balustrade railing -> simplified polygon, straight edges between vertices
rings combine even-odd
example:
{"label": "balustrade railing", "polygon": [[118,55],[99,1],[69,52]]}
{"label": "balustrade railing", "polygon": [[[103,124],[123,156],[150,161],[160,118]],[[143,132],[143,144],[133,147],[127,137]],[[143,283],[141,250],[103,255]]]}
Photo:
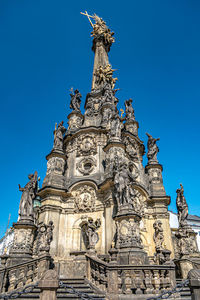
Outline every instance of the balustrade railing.
{"label": "balustrade railing", "polygon": [[157,294],[172,289],[175,285],[175,267],[170,265],[143,265],[139,266],[131,265],[125,265],[113,264],[107,263],[101,260],[94,256],[86,255],[87,259],[87,276],[89,281],[98,288],[108,293],[115,294]]}
{"label": "balustrade railing", "polygon": [[15,289],[22,288],[26,285],[30,284],[37,281],[39,279],[40,279],[44,272],[49,268],[51,257],[48,255],[44,255],[44,256],[25,262],[11,266],[6,267],[8,266],[5,265],[0,268],[0,293],[10,292],[11,291]]}

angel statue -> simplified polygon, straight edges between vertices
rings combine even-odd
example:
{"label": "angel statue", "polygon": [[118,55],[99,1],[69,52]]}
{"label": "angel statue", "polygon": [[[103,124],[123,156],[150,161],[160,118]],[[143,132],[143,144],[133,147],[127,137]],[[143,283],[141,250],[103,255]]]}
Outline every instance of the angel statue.
{"label": "angel statue", "polygon": [[159,153],[159,149],[156,143],[156,142],[160,140],[159,138],[156,139],[151,136],[150,134],[146,133],[146,134],[148,137],[148,144],[147,142],[148,154],[147,152],[148,163],[158,163],[157,156],[158,151]]}
{"label": "angel statue", "polygon": [[72,93],[70,95],[71,97],[70,108],[75,111],[80,112],[81,96],[82,98],[82,96],[78,89],[76,89],[73,93],[73,87],[71,90]]}
{"label": "angel statue", "polygon": [[28,175],[29,181],[25,186],[23,189],[19,183],[19,191],[21,191],[23,192],[21,197],[19,209],[19,220],[23,218],[24,217],[33,217],[33,200],[36,196],[37,190],[37,183],[38,183],[37,179],[38,175],[36,170],[34,174],[30,174]]}

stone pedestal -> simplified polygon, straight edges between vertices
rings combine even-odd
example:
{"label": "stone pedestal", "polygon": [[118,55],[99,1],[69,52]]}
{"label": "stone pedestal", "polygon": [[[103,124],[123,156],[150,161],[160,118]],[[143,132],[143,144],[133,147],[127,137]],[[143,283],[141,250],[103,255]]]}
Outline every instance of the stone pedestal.
{"label": "stone pedestal", "polygon": [[46,175],[44,179],[42,187],[50,186],[60,188],[64,188],[65,186],[64,176],[63,176],[65,168],[66,160],[67,159],[66,156],[63,151],[59,150],[53,149],[50,154],[46,156],[47,162],[47,170]]}
{"label": "stone pedestal", "polygon": [[68,116],[68,124],[69,126],[67,132],[68,134],[77,130],[82,126],[84,117],[83,116],[80,111],[72,111]]}
{"label": "stone pedestal", "polygon": [[131,264],[142,265],[148,263],[148,259],[147,254],[143,249],[140,236],[140,228],[139,228],[141,217],[140,215],[130,210],[128,212],[127,208],[123,207],[118,213],[115,218],[116,225],[117,229],[116,238],[116,244],[115,246],[118,251],[118,259],[117,259],[119,264]]}
{"label": "stone pedestal", "polygon": [[148,174],[150,186],[151,195],[154,196],[165,196],[166,194],[163,184],[162,173],[163,169],[162,165],[157,163],[158,162],[150,162],[152,163],[148,164],[147,165],[145,168],[145,172]]}
{"label": "stone pedestal", "polygon": [[131,133],[136,136],[138,136],[138,131],[139,125],[137,121],[133,120],[128,120],[130,121],[126,121],[125,126],[125,130]]}
{"label": "stone pedestal", "polygon": [[33,244],[35,233],[36,228],[38,228],[34,225],[33,218],[31,217],[25,217],[25,216],[20,218],[20,219],[17,223],[13,223],[14,231],[14,238],[13,245],[10,251],[10,255],[9,256],[7,265],[10,266],[28,261],[32,258],[32,254]]}
{"label": "stone pedestal", "polygon": [[57,299],[56,294],[56,292],[59,286],[59,280],[57,272],[54,270],[48,270],[44,275],[40,281],[38,286],[41,290],[40,296],[40,300],[55,300]]}

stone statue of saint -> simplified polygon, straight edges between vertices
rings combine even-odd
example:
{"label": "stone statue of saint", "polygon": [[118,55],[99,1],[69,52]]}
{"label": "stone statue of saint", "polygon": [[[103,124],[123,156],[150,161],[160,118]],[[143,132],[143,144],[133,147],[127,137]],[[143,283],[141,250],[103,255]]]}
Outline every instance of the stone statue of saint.
{"label": "stone statue of saint", "polygon": [[159,151],[159,149],[156,143],[156,142],[160,140],[159,138],[156,139],[151,136],[150,134],[146,133],[146,134],[148,137],[148,144],[147,142],[148,154],[147,152],[148,163],[156,163],[158,162],[157,158],[157,154]]}
{"label": "stone statue of saint", "polygon": [[121,131],[123,127],[123,123],[121,121],[120,117],[117,113],[113,113],[110,124],[110,132],[109,132],[111,140],[113,138],[115,138],[120,139],[121,137]]}
{"label": "stone statue of saint", "polygon": [[21,197],[19,209],[19,220],[24,217],[33,217],[33,200],[36,196],[37,190],[37,179],[38,175],[36,170],[34,174],[32,174],[28,175],[29,181],[25,186],[26,187],[22,188],[19,183],[19,191],[21,191],[23,192]]}
{"label": "stone statue of saint", "polygon": [[176,204],[178,212],[178,216],[179,226],[181,227],[188,224],[187,223],[186,221],[188,214],[188,206],[186,200],[184,196],[184,191],[183,186],[184,185],[180,184],[181,188],[177,189],[176,192],[177,193]]}
{"label": "stone statue of saint", "polygon": [[134,122],[135,119],[133,106],[132,108],[132,99],[128,99],[130,100],[126,100],[125,102],[125,106],[126,118],[125,116],[126,121],[131,121],[133,120]]}
{"label": "stone statue of saint", "polygon": [[72,93],[70,94],[71,98],[70,107],[73,111],[81,112],[80,111],[81,98],[82,96],[78,90],[77,88],[73,93],[73,89],[72,88]]}
{"label": "stone statue of saint", "polygon": [[54,135],[54,147],[52,148],[63,151],[63,136],[66,131],[66,129],[63,125],[64,121],[60,122],[57,128],[55,128]]}
{"label": "stone statue of saint", "polygon": [[87,249],[95,249],[95,246],[99,239],[98,233],[96,232],[100,226],[101,224],[101,223],[100,219],[98,219],[94,222],[92,218],[88,218],[88,221],[83,224],[82,225],[82,231],[84,235],[85,239],[85,241]]}
{"label": "stone statue of saint", "polygon": [[134,191],[132,188],[131,180],[132,182],[133,180],[132,176],[128,169],[126,162],[120,162],[122,163],[117,162],[117,166],[118,167],[114,166],[114,192],[115,196],[118,206],[129,204],[131,207],[132,208],[133,207],[133,203]]}
{"label": "stone statue of saint", "polygon": [[153,225],[155,231],[153,237],[154,242],[156,247],[156,250],[164,249],[163,248],[164,237],[163,232],[162,223],[159,219],[158,221],[155,221]]}

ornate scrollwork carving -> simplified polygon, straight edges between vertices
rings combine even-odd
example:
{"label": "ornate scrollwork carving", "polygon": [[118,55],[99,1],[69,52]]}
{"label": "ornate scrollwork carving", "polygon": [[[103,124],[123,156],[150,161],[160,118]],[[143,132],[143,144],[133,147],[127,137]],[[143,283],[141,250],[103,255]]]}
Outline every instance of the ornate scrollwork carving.
{"label": "ornate scrollwork carving", "polygon": [[87,185],[82,186],[74,191],[72,191],[73,198],[75,203],[75,212],[86,212],[90,211],[91,212],[96,210],[96,194],[95,189]]}
{"label": "ornate scrollwork carving", "polygon": [[97,148],[95,136],[90,134],[85,134],[81,136],[80,136],[78,140],[77,141],[77,157],[82,156],[95,155],[97,152]]}
{"label": "ornate scrollwork carving", "polygon": [[77,163],[76,166],[79,172],[83,174],[84,175],[88,175],[93,171],[96,166],[96,162],[93,158],[89,157],[88,158],[84,158]]}

